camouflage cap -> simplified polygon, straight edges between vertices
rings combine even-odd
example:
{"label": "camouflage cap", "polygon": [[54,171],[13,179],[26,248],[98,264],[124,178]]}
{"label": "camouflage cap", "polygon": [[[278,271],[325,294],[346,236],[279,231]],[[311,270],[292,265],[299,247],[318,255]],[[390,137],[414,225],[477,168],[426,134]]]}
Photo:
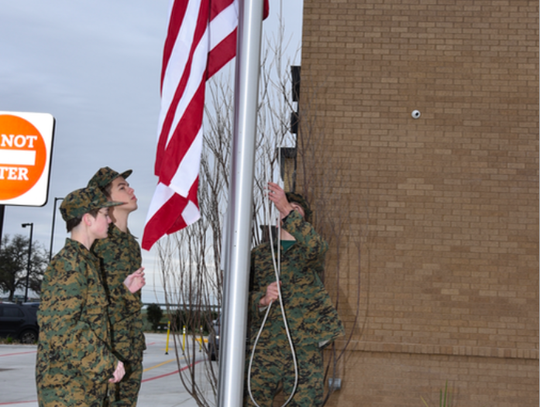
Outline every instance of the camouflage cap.
{"label": "camouflage cap", "polygon": [[127,170],[122,173],[117,172],[108,167],[104,167],[99,169],[96,173],[91,179],[88,184],[88,187],[93,186],[98,186],[104,189],[108,185],[115,179],[121,175],[126,180],[131,174],[133,170]]}
{"label": "camouflage cap", "polygon": [[313,213],[308,203],[305,198],[301,195],[296,193],[291,192],[287,192],[286,194],[287,200],[288,198],[289,203],[294,202],[298,204],[303,208],[304,212],[304,220],[311,223],[312,219],[312,213]]}
{"label": "camouflage cap", "polygon": [[109,201],[103,192],[98,187],[88,187],[76,190],[68,194],[64,199],[60,207],[60,211],[65,222],[81,216],[95,209],[120,205],[122,205],[122,202],[117,202]]}

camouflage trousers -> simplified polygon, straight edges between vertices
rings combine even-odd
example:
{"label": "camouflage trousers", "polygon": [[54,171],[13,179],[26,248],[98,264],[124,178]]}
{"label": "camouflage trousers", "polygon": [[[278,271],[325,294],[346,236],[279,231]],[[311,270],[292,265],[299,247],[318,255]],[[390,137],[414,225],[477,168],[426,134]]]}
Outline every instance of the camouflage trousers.
{"label": "camouflage trousers", "polygon": [[124,362],[124,366],[126,373],[122,380],[118,383],[109,383],[108,394],[108,398],[104,406],[107,407],[115,407],[126,406],[135,407],[137,404],[138,396],[141,384],[143,370],[142,365],[142,361],[137,362]]}
{"label": "camouflage trousers", "polygon": [[[250,380],[251,391],[253,398],[260,407],[271,407],[280,383],[282,384],[285,401],[289,398],[294,387],[295,377],[294,364],[288,340],[279,340],[269,346],[257,347],[252,364],[250,377],[246,374],[246,380]],[[287,406],[294,407],[310,407],[322,405],[323,395],[323,363],[321,351],[317,344],[303,345],[295,348],[298,368],[298,383],[293,397]],[[245,386],[244,406],[255,406],[249,395],[247,382]],[[251,355],[250,352],[246,358],[246,373]]]}
{"label": "camouflage trousers", "polygon": [[98,407],[102,407],[106,397],[107,387],[107,383],[94,383],[89,380],[79,380],[75,378],[66,383],[52,384],[44,386],[38,384],[37,388],[38,398],[38,405],[41,407],[69,407],[73,406]]}

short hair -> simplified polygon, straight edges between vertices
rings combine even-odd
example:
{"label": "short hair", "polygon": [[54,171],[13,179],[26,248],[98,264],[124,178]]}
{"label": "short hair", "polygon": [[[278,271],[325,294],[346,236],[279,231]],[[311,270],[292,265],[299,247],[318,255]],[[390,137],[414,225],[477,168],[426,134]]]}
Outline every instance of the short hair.
{"label": "short hair", "polygon": [[77,216],[79,217],[72,218],[67,221],[66,222],[66,229],[68,233],[72,231],[75,227],[79,225],[82,219],[82,216]]}
{"label": "short hair", "polygon": [[[72,231],[74,228],[80,224],[84,215],[83,213],[83,215],[70,219],[66,222],[66,228],[68,233]],[[94,219],[96,218],[98,213],[101,208],[97,208],[89,211],[88,214],[92,216]]]}
{"label": "short hair", "polygon": [[287,192],[286,195],[287,199],[290,203],[294,202],[301,206],[304,211],[304,220],[307,222],[311,223],[312,221],[313,212],[310,207],[309,204],[305,198],[301,195],[297,193],[289,192]]}

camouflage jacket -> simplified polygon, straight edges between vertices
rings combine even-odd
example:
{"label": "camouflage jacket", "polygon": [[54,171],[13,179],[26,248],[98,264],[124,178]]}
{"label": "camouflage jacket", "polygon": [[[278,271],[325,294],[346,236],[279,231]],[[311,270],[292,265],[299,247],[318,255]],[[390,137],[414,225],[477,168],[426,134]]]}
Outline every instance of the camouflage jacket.
{"label": "camouflage jacket", "polygon": [[[295,243],[285,252],[280,248],[281,290],[288,325],[295,345],[326,342],[344,334],[343,325],[319,276],[324,267],[324,260],[328,245],[309,223],[305,222],[299,213],[293,211],[284,220],[282,227],[297,239]],[[252,250],[251,257],[250,326],[251,341],[255,339],[265,312],[259,310],[259,301],[265,295],[267,286],[276,280],[270,243],[265,243]],[[260,345],[270,344],[273,338],[284,338],[285,332],[279,302],[274,301],[260,339]],[[277,257],[277,247],[273,252]]]}
{"label": "camouflage jacket", "polygon": [[41,288],[41,303],[37,314],[40,329],[36,367],[36,380],[38,389],[53,386],[61,386],[73,381],[84,383],[106,383],[112,376],[117,364],[117,359],[113,354],[110,347],[109,329],[107,315],[107,298],[100,278],[97,258],[80,243],[68,238],[64,247],[53,259],[45,272]]}
{"label": "camouflage jacket", "polygon": [[135,362],[142,360],[142,353],[146,347],[143,329],[142,312],[142,304],[140,292],[132,294],[123,283],[126,278],[141,267],[142,259],[140,245],[129,231],[125,233],[111,223],[109,227],[108,238],[95,241],[92,250],[100,260],[100,267],[109,301],[109,307],[108,311],[110,320],[113,349],[115,353],[121,360]]}

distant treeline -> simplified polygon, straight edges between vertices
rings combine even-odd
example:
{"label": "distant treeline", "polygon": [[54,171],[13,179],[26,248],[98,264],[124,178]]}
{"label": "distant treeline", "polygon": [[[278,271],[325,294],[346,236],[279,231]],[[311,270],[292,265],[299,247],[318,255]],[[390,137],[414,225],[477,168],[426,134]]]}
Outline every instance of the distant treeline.
{"label": "distant treeline", "polygon": [[[162,321],[166,320],[171,322],[171,330],[178,333],[182,333],[184,326],[187,333],[200,333],[204,335],[209,333],[214,320],[219,318],[221,306],[212,306],[198,307],[191,310],[189,306],[181,305],[176,306],[168,304],[155,304],[164,309]],[[152,304],[143,304],[145,307]]]}

